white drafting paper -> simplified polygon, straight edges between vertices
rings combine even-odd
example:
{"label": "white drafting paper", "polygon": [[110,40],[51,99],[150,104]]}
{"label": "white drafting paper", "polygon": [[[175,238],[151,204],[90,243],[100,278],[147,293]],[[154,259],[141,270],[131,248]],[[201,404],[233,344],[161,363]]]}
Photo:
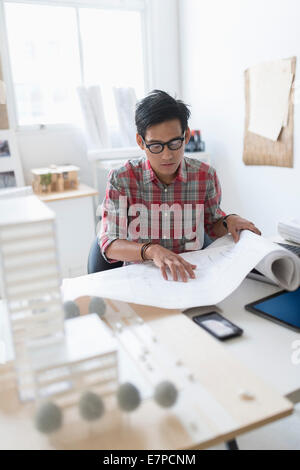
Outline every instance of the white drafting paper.
{"label": "white drafting paper", "polygon": [[[64,300],[73,300],[82,296],[96,296],[134,303],[171,309],[176,308],[183,309],[198,306],[212,305],[220,302],[234,291],[253,268],[260,263],[261,269],[277,279],[279,270],[282,285],[291,290],[296,289],[300,283],[300,262],[296,255],[263,238],[249,231],[242,231],[239,243],[235,244],[229,235],[219,239],[206,249],[182,254],[183,258],[197,266],[195,271],[196,279],[191,279],[186,283],[173,281],[169,275],[169,281],[164,280],[159,269],[151,262],[136,264],[73,279],[64,279],[62,288]],[[276,277],[267,261],[269,255],[276,259],[284,258],[282,272],[280,270],[280,261],[276,265]]]}
{"label": "white drafting paper", "polygon": [[250,102],[249,131],[267,138],[273,141],[277,140],[281,131],[282,127],[287,125],[288,119],[289,96],[293,79],[293,75],[291,72],[291,59],[287,60],[282,60],[260,64],[250,68],[249,72],[250,86]]}
{"label": "white drafting paper", "polygon": [[135,120],[135,114],[136,96],[134,88],[120,88],[114,87],[113,89],[117,111],[118,114],[119,126],[122,142],[124,146],[133,146],[136,144],[135,135],[136,137]]}
{"label": "white drafting paper", "polygon": [[96,125],[100,141],[101,147],[103,148],[107,148],[111,147],[111,145],[109,133],[106,118],[105,116],[102,95],[100,86],[90,86],[88,89],[88,94]]}
{"label": "white drafting paper", "polygon": [[294,218],[296,219],[287,220],[283,220],[278,223],[278,233],[285,239],[300,244],[300,218]]}
{"label": "white drafting paper", "polygon": [[77,87],[77,91],[84,119],[84,123],[86,131],[86,135],[88,139],[88,147],[93,148],[101,148],[101,143],[96,121],[89,96],[88,88],[81,86]]}

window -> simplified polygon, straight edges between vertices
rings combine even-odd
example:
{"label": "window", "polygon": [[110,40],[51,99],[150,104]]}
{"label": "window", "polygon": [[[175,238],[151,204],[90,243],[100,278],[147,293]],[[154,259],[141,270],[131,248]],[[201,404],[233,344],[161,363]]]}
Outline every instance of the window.
{"label": "window", "polygon": [[116,108],[111,104],[114,102],[112,88],[113,86],[120,87],[133,87],[140,98],[144,93],[144,73],[142,47],[142,34],[139,13],[130,11],[106,11],[87,9],[80,9],[80,27],[82,42],[84,73],[84,81],[87,86],[95,84],[101,84],[102,93],[107,119],[111,125],[117,125]]}
{"label": "window", "polygon": [[94,85],[101,85],[106,118],[110,128],[116,128],[117,118],[112,87],[134,87],[138,99],[145,93],[145,63],[142,28],[142,8],[124,10],[95,7],[95,2],[85,7],[77,6],[75,1],[68,6],[44,4],[19,3],[4,1],[8,46],[12,79],[15,97],[17,121],[18,126],[48,124],[77,123],[81,121],[81,112],[76,88],[81,85],[89,86]]}
{"label": "window", "polygon": [[15,96],[17,118],[20,125],[46,124],[72,122],[72,116],[78,114],[76,95],[76,87],[81,83],[80,60],[77,34],[76,13],[75,9],[66,7],[55,7],[44,5],[18,4],[5,4],[6,21],[8,36],[8,45]]}

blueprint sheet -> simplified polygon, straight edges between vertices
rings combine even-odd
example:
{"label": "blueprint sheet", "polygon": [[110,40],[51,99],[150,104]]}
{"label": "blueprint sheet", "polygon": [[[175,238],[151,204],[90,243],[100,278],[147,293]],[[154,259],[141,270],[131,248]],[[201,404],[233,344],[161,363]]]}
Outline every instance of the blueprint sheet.
{"label": "blueprint sheet", "polygon": [[[230,235],[220,238],[206,249],[182,254],[181,256],[190,262],[197,265],[195,271],[196,279],[189,279],[187,283],[173,281],[169,272],[169,281],[164,280],[160,271],[151,261],[146,263],[134,264],[115,269],[63,281],[62,290],[64,300],[73,300],[82,296],[96,296],[139,304],[171,309],[183,309],[198,306],[212,305],[220,302],[234,291],[241,283],[248,273],[271,253],[278,250],[279,246],[249,231],[242,231],[239,242],[235,244]],[[286,250],[282,249],[284,253],[288,254]]]}

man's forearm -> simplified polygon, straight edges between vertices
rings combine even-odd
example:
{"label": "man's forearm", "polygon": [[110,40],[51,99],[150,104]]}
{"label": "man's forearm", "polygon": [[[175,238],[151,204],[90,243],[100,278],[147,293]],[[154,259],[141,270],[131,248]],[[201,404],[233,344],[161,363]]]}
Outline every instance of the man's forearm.
{"label": "man's forearm", "polygon": [[228,232],[226,228],[224,227],[223,222],[223,218],[220,219],[212,225],[212,229],[215,234],[217,238],[219,238],[227,234]]}
{"label": "man's forearm", "polygon": [[120,239],[116,239],[118,240],[113,241],[106,250],[105,254],[108,258],[116,260],[123,261],[133,262],[142,261],[141,254],[141,249],[144,243],[139,243],[131,241]]}

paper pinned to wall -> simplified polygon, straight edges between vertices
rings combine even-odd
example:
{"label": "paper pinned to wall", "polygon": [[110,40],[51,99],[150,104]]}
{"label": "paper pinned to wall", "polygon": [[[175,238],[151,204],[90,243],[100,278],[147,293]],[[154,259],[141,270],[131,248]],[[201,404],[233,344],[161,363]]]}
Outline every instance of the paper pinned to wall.
{"label": "paper pinned to wall", "polygon": [[1,79],[0,81],[0,104],[4,104],[5,106],[6,102],[6,88],[5,84]]}
{"label": "paper pinned to wall", "polygon": [[287,126],[288,122],[289,97],[293,80],[292,65],[291,59],[281,60],[264,63],[251,67],[249,71],[250,89],[250,111],[248,131],[269,139],[276,142],[283,126]]}
{"label": "paper pinned to wall", "polygon": [[286,118],[286,127],[283,126],[280,133],[277,141],[273,141],[267,138],[249,131],[250,107],[250,69],[245,70],[245,130],[243,156],[243,160],[246,165],[268,165],[293,168],[294,142],[294,109],[295,89],[294,85],[295,79],[297,61],[297,57],[291,57],[285,61],[291,63],[291,72],[293,75],[293,81],[290,92],[289,97],[288,118]]}

